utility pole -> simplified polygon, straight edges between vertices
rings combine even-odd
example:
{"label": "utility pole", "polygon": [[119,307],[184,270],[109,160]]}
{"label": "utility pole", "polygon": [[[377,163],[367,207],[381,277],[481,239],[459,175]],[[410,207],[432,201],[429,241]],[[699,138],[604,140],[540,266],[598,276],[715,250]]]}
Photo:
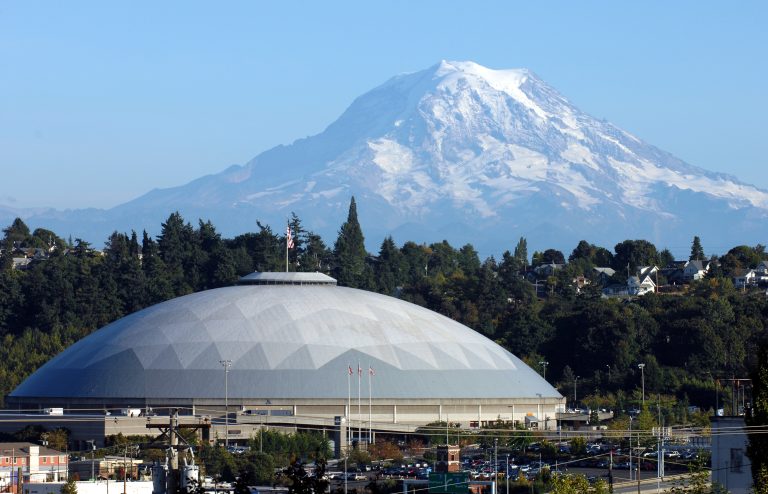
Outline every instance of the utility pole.
{"label": "utility pole", "polygon": [[[126,444],[124,448],[124,462],[123,466],[124,474],[124,490],[123,494],[127,494],[127,451],[128,445]],[[109,479],[107,479],[107,487],[108,485]]]}
{"label": "utility pole", "polygon": [[160,429],[161,435],[152,441],[156,443],[167,441],[170,447],[169,456],[169,470],[167,480],[167,494],[175,494],[177,490],[177,486],[180,479],[178,452],[181,449],[188,449],[191,447],[180,433],[180,429],[210,429],[211,425],[208,420],[204,420],[197,423],[189,424],[179,424],[179,413],[178,409],[173,409],[169,418],[169,422],[165,424],[152,424],[149,417],[146,426],[147,429]]}
{"label": "utility pole", "polygon": [[540,361],[539,363],[542,367],[543,368],[543,372],[542,376],[545,381],[546,381],[546,371],[547,365],[550,363],[547,361]]}

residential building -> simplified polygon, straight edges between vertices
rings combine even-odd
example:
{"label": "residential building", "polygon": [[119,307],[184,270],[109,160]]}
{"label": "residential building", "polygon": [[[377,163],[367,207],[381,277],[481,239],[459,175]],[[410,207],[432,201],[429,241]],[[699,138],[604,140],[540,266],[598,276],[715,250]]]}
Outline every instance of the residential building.
{"label": "residential building", "polygon": [[0,492],[16,492],[19,482],[19,471],[23,483],[32,482],[59,481],[67,478],[68,464],[68,458],[65,453],[42,446],[26,442],[12,442],[8,443],[0,443]]}
{"label": "residential building", "polygon": [[686,263],[683,269],[683,276],[684,280],[689,281],[696,281],[704,278],[704,276],[708,273],[710,265],[709,261],[691,260]]}
{"label": "residential building", "polygon": [[627,283],[629,295],[641,296],[656,291],[656,285],[649,275],[642,278],[635,276],[631,276]]}
{"label": "residential building", "polygon": [[610,278],[615,274],[615,270],[609,267],[594,267],[593,269],[595,273],[596,279],[599,284],[603,286],[607,286],[610,282]]}
{"label": "residential building", "polygon": [[756,285],[757,281],[757,274],[755,270],[751,269],[739,269],[734,271],[733,276],[733,281],[736,288],[742,289],[751,286]]}

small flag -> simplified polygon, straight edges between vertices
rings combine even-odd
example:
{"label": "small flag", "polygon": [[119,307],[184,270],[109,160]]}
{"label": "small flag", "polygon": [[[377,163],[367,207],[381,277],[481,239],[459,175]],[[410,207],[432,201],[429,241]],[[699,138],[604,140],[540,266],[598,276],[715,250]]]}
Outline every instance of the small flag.
{"label": "small flag", "polygon": [[353,370],[350,364],[348,367],[348,374],[351,376],[353,374]]}
{"label": "small flag", "polygon": [[290,249],[294,248],[294,243],[290,226],[288,224],[286,232],[286,236],[287,248]]}
{"label": "small flag", "polygon": [[358,363],[358,376],[361,377],[362,375],[362,369]]}
{"label": "small flag", "polygon": [[373,368],[370,365],[369,368],[369,375],[371,376],[375,376],[375,372]]}

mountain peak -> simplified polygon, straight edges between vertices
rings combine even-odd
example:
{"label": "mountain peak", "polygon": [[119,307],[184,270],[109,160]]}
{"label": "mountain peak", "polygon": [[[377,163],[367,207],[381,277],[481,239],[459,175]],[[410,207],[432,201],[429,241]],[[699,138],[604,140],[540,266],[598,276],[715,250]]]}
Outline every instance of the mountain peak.
{"label": "mountain peak", "polygon": [[527,68],[505,69],[492,69],[472,61],[451,61],[443,60],[436,65],[435,76],[442,77],[458,73],[471,77],[476,77],[498,86],[509,86],[518,87],[530,76],[530,72]]}
{"label": "mountain peak", "polygon": [[[648,238],[663,245],[683,245],[694,235],[738,236],[743,243],[764,238],[768,213],[768,193],[724,175],[709,172],[688,164],[609,123],[586,114],[528,69],[492,70],[473,61],[443,61],[421,71],[397,76],[355,99],[351,106],[322,133],[263,152],[243,167],[202,178],[180,187],[157,191],[110,211],[111,218],[120,213],[125,222],[110,224],[110,230],[153,228],[176,208],[189,218],[209,218],[226,233],[251,228],[255,217],[268,224],[278,224],[293,210],[313,229],[332,236],[338,223],[328,218],[343,218],[351,194],[361,201],[361,222],[374,234],[369,239],[391,235],[415,241],[442,240],[464,243],[481,234],[487,245],[502,245],[517,235],[540,237],[536,244],[564,247],[585,238],[597,243],[619,241],[628,238]],[[144,218],[144,224],[136,224],[135,217]]]}

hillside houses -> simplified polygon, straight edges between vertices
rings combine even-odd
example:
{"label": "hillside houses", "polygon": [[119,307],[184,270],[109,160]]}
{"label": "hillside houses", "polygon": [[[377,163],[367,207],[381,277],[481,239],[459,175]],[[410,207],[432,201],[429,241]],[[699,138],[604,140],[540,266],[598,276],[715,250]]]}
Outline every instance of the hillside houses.
{"label": "hillside houses", "polygon": [[[19,242],[14,242],[12,247],[8,249],[11,259],[10,268],[16,270],[26,270],[32,267],[36,263],[43,262],[47,260],[58,251],[56,243],[44,248],[38,247],[29,247],[24,245]],[[85,251],[90,255],[103,255],[103,252],[88,247]],[[75,249],[65,248],[60,255],[74,255]],[[0,256],[6,255],[6,249],[0,249]]]}
{"label": "hillside houses", "polygon": [[[684,291],[687,285],[703,280],[717,267],[719,277],[723,275],[722,270],[717,261],[703,260],[671,261],[668,266],[642,265],[631,271],[619,270],[605,266],[596,266],[581,274],[581,267],[569,270],[569,263],[547,263],[529,268],[527,279],[538,286],[545,285],[551,282],[548,278],[560,276],[559,284],[565,283],[561,274],[568,274],[568,282],[576,293],[584,293],[586,289],[600,294],[604,297],[635,297],[654,292],[663,292],[667,293]],[[731,269],[728,274],[735,287],[741,289],[762,285],[768,287],[768,259],[759,263],[755,269]]]}

